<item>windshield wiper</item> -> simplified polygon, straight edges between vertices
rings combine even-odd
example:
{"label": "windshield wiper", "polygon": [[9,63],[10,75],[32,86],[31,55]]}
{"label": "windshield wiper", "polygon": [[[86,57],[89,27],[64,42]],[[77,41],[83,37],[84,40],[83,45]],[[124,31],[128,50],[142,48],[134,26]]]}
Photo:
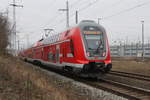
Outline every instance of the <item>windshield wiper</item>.
{"label": "windshield wiper", "polygon": [[91,50],[96,50],[94,49],[89,47],[88,49]]}
{"label": "windshield wiper", "polygon": [[95,53],[98,53],[98,51],[102,45],[102,43],[103,45],[102,40],[100,40],[99,44],[95,51]]}

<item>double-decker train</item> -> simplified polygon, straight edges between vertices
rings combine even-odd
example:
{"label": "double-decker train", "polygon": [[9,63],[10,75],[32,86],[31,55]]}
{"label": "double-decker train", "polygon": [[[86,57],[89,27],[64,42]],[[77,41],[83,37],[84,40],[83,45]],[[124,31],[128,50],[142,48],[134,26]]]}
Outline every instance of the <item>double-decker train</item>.
{"label": "double-decker train", "polygon": [[33,45],[32,47],[20,52],[20,56],[26,60],[37,63],[39,63],[58,69],[65,70],[72,73],[73,72],[79,75],[85,75],[89,77],[95,76],[100,74],[103,73],[103,74],[109,72],[112,67],[112,65],[110,57],[110,52],[108,40],[106,32],[104,28],[98,24],[93,21],[89,20],[83,20],[77,25],[73,27],[68,29],[65,31],[55,35],[42,39]]}

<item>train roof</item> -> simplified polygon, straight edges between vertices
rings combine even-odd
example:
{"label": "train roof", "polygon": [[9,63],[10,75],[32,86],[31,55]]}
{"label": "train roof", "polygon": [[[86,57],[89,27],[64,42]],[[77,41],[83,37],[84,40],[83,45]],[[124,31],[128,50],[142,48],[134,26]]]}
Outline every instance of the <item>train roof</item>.
{"label": "train roof", "polygon": [[88,25],[89,26],[94,26],[99,27],[104,33],[105,31],[104,27],[99,24],[98,25],[95,21],[91,20],[82,20],[79,24],[78,26],[82,29],[86,26]]}
{"label": "train roof", "polygon": [[38,45],[34,45],[34,47],[37,46],[42,45],[46,45],[47,44],[56,42],[60,40],[60,35],[64,32],[66,32],[71,29],[75,27],[80,27],[81,29],[85,28],[83,27],[88,25],[89,26],[95,26],[99,27],[102,31],[105,31],[105,29],[100,25],[95,22],[96,21],[90,20],[82,20],[80,23],[72,27],[70,27],[63,31],[54,35],[48,37],[44,39],[42,39],[36,43],[34,43]]}

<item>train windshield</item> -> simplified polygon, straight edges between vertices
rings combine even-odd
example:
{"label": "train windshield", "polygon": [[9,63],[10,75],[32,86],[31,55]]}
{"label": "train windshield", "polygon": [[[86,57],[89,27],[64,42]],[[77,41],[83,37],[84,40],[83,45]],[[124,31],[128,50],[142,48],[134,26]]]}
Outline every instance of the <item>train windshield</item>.
{"label": "train windshield", "polygon": [[87,56],[92,57],[101,57],[105,56],[105,49],[106,51],[105,46],[105,41],[103,32],[101,32],[101,31],[98,27],[94,26],[87,26],[89,27],[85,27],[83,32],[85,45],[86,50],[87,54]]}

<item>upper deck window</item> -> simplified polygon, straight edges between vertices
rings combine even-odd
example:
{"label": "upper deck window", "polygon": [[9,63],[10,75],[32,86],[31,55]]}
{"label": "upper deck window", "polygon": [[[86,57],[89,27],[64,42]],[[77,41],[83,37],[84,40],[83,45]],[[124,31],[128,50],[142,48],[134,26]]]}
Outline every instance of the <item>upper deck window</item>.
{"label": "upper deck window", "polygon": [[89,31],[99,31],[100,29],[98,27],[94,26],[86,26],[86,28],[85,26],[83,30],[86,31],[86,30]]}
{"label": "upper deck window", "polygon": [[71,30],[67,30],[66,35],[65,33],[65,37],[68,36],[68,35],[70,31]]}

